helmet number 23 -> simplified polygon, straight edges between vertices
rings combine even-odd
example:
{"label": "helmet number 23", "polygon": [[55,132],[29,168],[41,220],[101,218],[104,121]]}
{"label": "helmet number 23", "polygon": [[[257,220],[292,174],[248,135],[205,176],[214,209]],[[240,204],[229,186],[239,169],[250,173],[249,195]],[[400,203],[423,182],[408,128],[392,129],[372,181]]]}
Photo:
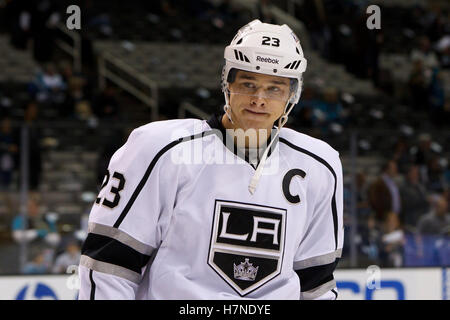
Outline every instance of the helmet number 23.
{"label": "helmet number 23", "polygon": [[[116,186],[112,186],[109,192],[115,196],[112,200],[108,200],[105,196],[103,200],[103,202],[101,197],[97,198],[95,203],[99,205],[102,200],[102,205],[112,209],[113,208],[117,206],[120,200],[120,196],[119,192],[124,188],[125,182],[125,178],[122,174],[118,172],[114,172],[112,178],[118,180],[118,184]],[[102,184],[100,192],[103,188],[107,186],[110,180],[110,174],[109,169],[106,173],[103,184]]]}
{"label": "helmet number 23", "polygon": [[262,45],[266,45],[270,46],[279,47],[280,43],[280,40],[278,38],[272,37],[272,38],[267,36],[263,36]]}

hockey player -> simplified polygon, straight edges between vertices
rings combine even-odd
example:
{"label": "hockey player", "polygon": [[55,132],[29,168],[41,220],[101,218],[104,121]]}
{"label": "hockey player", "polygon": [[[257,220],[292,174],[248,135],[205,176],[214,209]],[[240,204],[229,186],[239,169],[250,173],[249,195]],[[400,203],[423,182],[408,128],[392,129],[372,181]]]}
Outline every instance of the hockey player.
{"label": "hockey player", "polygon": [[[133,130],[126,143],[112,156],[102,188],[90,214],[88,235],[83,246],[79,270],[81,279],[80,299],[337,299],[337,291],[333,273],[341,255],[343,243],[343,191],[342,169],[338,152],[322,141],[283,127],[292,108],[299,101],[306,62],[299,40],[289,27],[263,23],[256,19],[240,29],[225,51],[225,64],[222,75],[222,85],[225,98],[224,113],[208,120],[186,119],[154,122]],[[222,161],[221,155],[231,161]]]}

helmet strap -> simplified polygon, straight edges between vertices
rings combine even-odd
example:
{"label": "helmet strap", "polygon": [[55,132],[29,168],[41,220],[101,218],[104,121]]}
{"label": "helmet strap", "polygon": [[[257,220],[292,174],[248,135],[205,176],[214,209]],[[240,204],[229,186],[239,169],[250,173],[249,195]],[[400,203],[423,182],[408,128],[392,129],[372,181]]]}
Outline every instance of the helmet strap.
{"label": "helmet strap", "polygon": [[224,111],[228,118],[231,123],[234,124],[234,123],[231,116],[231,107],[229,103],[229,94],[228,85],[225,91],[224,89],[225,104],[224,107]]}

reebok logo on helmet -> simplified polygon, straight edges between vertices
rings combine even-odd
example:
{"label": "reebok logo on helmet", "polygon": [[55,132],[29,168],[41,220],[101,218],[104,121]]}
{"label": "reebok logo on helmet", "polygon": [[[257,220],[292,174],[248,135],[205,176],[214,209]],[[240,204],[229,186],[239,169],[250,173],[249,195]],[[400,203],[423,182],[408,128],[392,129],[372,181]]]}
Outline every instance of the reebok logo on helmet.
{"label": "reebok logo on helmet", "polygon": [[262,62],[270,63],[275,64],[279,64],[279,60],[278,59],[274,59],[266,57],[257,56],[256,60]]}

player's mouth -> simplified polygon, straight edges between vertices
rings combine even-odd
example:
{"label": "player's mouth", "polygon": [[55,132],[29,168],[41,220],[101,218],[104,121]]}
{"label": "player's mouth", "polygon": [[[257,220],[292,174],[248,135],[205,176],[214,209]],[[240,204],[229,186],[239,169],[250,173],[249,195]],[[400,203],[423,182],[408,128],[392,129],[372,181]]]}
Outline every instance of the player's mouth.
{"label": "player's mouth", "polygon": [[244,111],[250,114],[257,116],[264,116],[269,114],[265,112],[256,111],[245,108]]}

